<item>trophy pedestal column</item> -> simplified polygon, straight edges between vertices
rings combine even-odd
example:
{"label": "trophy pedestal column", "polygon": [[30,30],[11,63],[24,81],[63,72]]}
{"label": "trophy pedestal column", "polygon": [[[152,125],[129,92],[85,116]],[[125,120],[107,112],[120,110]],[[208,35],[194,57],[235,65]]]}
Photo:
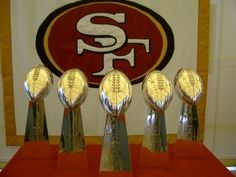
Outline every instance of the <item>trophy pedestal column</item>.
{"label": "trophy pedestal column", "polygon": [[191,141],[198,141],[199,139],[199,131],[197,110],[197,106],[195,105],[191,105],[183,102],[180,116],[179,124],[178,128],[177,139],[179,139]]}
{"label": "trophy pedestal column", "polygon": [[148,117],[147,115],[145,130],[144,134],[144,138],[142,146],[144,148],[146,148],[153,152],[164,152],[168,151],[167,148],[167,136],[166,132],[165,115],[163,111],[157,112],[149,108],[148,113]]}
{"label": "trophy pedestal column", "polygon": [[36,102],[30,101],[29,100],[29,104],[27,118],[24,141],[26,142],[31,141],[39,141],[48,140],[48,131],[47,127],[45,110],[44,105],[44,100],[39,100],[41,101],[34,101]]}
{"label": "trophy pedestal column", "polygon": [[100,167],[99,171],[102,172],[120,172],[131,171],[131,164],[129,146],[128,142],[126,126],[125,119],[124,115],[118,117],[114,117],[107,115],[106,120],[104,132],[104,138],[103,142],[101,158]]}
{"label": "trophy pedestal column", "polygon": [[60,153],[63,152],[77,152],[84,151],[85,149],[85,145],[83,128],[82,119],[80,108],[78,105],[77,107],[73,108],[65,108],[64,111],[64,115],[62,125],[61,135],[60,146]]}
{"label": "trophy pedestal column", "polygon": [[164,111],[157,112],[149,108],[148,112],[148,116],[147,116],[143,142],[142,147],[140,154],[140,158],[139,163],[140,167],[168,167],[170,162],[169,163],[169,158],[168,147],[166,130],[165,117]]}

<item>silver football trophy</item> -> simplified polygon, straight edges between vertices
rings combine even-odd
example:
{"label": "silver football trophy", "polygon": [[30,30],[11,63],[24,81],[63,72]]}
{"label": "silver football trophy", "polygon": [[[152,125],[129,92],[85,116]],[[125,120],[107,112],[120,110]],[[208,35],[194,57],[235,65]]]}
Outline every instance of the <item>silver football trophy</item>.
{"label": "silver football trophy", "polygon": [[101,172],[106,171],[111,172],[120,171],[118,172],[125,171],[131,171],[131,163],[129,147],[125,119],[124,113],[127,109],[131,101],[132,95],[132,87],[130,82],[128,78],[121,72],[117,70],[113,70],[106,75],[105,76],[102,81],[99,88],[99,94],[101,103],[107,113],[105,126],[104,133],[104,137],[103,141],[101,158],[99,171]]}
{"label": "silver football trophy", "polygon": [[48,131],[47,127],[45,110],[44,105],[44,99],[48,94],[53,83],[53,78],[52,74],[49,69],[48,69],[42,65],[38,65],[40,66],[33,67],[28,73],[24,82],[24,90],[30,100],[29,102],[27,118],[25,133],[24,140],[25,142],[30,141],[35,141],[48,140]]}
{"label": "silver football trophy", "polygon": [[181,139],[193,141],[198,141],[200,136],[199,131],[198,119],[197,108],[197,103],[199,100],[202,94],[202,81],[200,77],[196,72],[191,69],[186,69],[182,68],[176,74],[174,83],[175,85],[175,89],[182,100],[182,107],[180,115],[178,130],[177,137],[179,139]]}
{"label": "silver football trophy", "polygon": [[145,148],[151,152],[167,152],[168,149],[167,146],[168,145],[167,138],[165,119],[165,111],[172,99],[173,95],[173,90],[171,82],[170,82],[166,76],[159,71],[154,71],[150,72],[145,78],[143,82],[142,89],[144,96],[146,102],[149,107],[148,114],[146,120],[146,121],[143,144],[142,143],[142,148]]}
{"label": "silver football trophy", "polygon": [[64,106],[64,115],[62,124],[60,144],[59,143],[60,153],[65,152],[71,153],[78,152],[85,150],[85,146],[84,135],[80,105],[84,102],[87,95],[88,86],[87,79],[83,72],[78,69],[70,69],[63,73],[59,80],[58,85],[58,90],[57,90],[59,98],[61,102]]}

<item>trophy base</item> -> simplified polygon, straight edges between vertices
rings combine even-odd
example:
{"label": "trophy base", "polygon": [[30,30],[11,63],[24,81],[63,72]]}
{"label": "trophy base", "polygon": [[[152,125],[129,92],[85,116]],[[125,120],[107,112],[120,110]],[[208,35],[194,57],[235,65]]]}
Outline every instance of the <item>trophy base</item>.
{"label": "trophy base", "polygon": [[48,141],[28,141],[23,144],[21,148],[21,158],[26,159],[34,159],[32,158],[39,159],[51,159],[53,158],[53,154],[52,150],[51,145]]}
{"label": "trophy base", "polygon": [[98,177],[134,177],[133,172],[99,172]]}
{"label": "trophy base", "polygon": [[169,152],[151,152],[149,149],[142,147],[140,154],[139,167],[142,168],[169,168],[170,166]]}
{"label": "trophy base", "polygon": [[174,157],[176,158],[180,158],[195,157],[197,158],[202,157],[203,150],[203,146],[202,143],[194,141],[185,140],[177,139],[175,146]]}
{"label": "trophy base", "polygon": [[83,151],[72,153],[63,152],[65,153],[59,153],[57,159],[57,168],[62,169],[73,169],[88,170],[88,164],[87,151],[85,150]]}

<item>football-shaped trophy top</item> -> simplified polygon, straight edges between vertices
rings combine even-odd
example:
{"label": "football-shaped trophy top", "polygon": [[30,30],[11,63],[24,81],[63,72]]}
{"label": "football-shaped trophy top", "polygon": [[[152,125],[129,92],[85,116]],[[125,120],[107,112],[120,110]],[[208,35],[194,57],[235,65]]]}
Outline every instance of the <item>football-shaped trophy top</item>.
{"label": "football-shaped trophy top", "polygon": [[76,107],[77,105],[81,105],[84,101],[87,95],[88,85],[87,79],[85,75],[81,70],[77,69],[70,69],[63,73],[63,74],[60,78],[58,84],[58,88],[57,90],[59,98],[61,102],[65,107],[72,108]]}
{"label": "football-shaped trophy top", "polygon": [[46,97],[48,94],[52,86],[53,82],[53,77],[51,72],[49,69],[42,65],[38,65],[40,66],[32,67],[28,73],[24,82],[24,90],[27,95],[31,101],[38,101]]}
{"label": "football-shaped trophy top", "polygon": [[166,76],[159,71],[155,70],[155,71],[150,72],[145,78],[143,82],[142,89],[144,96],[145,100],[148,105],[149,106],[156,111],[163,111],[167,108],[169,104],[172,99],[173,95],[173,88],[171,83]]}
{"label": "football-shaped trophy top", "polygon": [[131,84],[129,80],[126,76],[125,74],[118,70],[114,70],[106,74],[101,83],[99,87],[99,92],[100,100],[104,108],[107,112],[109,114],[113,116],[118,116],[125,112],[129,105],[131,101],[132,97],[132,88]]}
{"label": "football-shaped trophy top", "polygon": [[202,81],[200,77],[196,72],[191,69],[189,69],[181,68],[177,73],[175,77],[175,81],[174,82],[175,88],[180,98],[185,102],[189,104],[196,104],[199,100],[202,94]]}

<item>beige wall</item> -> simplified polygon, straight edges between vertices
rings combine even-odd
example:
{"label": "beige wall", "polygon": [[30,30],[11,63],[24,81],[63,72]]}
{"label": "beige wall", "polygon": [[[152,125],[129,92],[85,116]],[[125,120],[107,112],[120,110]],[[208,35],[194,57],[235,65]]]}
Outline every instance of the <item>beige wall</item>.
{"label": "beige wall", "polygon": [[210,57],[208,81],[208,91],[206,116],[205,125],[205,140],[204,142],[213,153],[222,159],[236,159],[236,137],[235,139],[236,131],[236,58],[236,23],[235,19],[236,13],[236,0],[217,0],[211,2],[211,21],[210,30],[211,34],[210,47]]}

